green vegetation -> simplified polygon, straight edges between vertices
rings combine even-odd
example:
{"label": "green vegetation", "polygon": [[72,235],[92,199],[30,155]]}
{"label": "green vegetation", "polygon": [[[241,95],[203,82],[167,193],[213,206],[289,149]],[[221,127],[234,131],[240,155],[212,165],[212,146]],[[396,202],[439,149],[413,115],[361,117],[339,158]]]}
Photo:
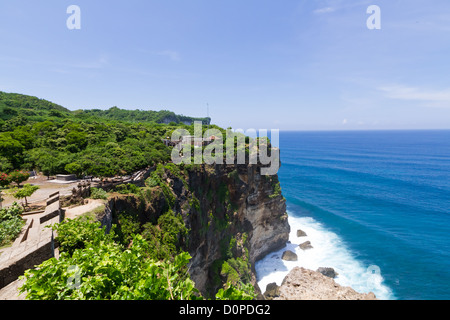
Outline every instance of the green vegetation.
{"label": "green vegetation", "polygon": [[188,300],[197,299],[197,291],[187,272],[187,264],[190,258],[186,252],[175,257],[173,262],[160,262],[148,258],[149,244],[139,234],[133,238],[132,243],[127,249],[113,241],[103,241],[95,246],[88,244],[85,249],[77,249],[71,255],[63,251],[58,260],[53,258],[40,265],[38,269],[27,270],[24,276],[26,281],[21,288],[22,292],[27,292],[27,299],[34,300],[139,300],[167,300],[184,299]]}
{"label": "green vegetation", "polygon": [[235,286],[231,284],[225,289],[222,288],[217,292],[216,297],[217,300],[252,300],[255,298],[255,294],[254,289],[252,285],[248,283],[249,284],[243,284],[238,287]]}
{"label": "green vegetation", "polygon": [[125,184],[119,185],[115,187],[115,191],[121,194],[139,194],[140,192],[140,188],[134,184],[128,183],[129,184]]}
{"label": "green vegetation", "polygon": [[184,241],[185,243],[188,231],[182,219],[181,215],[176,215],[170,210],[158,219],[158,223],[155,225],[148,223],[144,225],[142,235],[149,243],[153,249],[150,255],[153,258],[159,260],[172,260],[174,256],[182,253],[181,246]]}
{"label": "green vegetation", "polygon": [[170,208],[175,204],[175,196],[173,192],[171,187],[167,181],[166,174],[166,169],[170,171],[175,169],[172,167],[176,165],[172,164],[168,164],[165,166],[162,164],[158,164],[155,171],[151,173],[149,178],[145,181],[145,185],[150,188],[159,187],[164,195],[164,196]]}
{"label": "green vegetation", "polygon": [[104,190],[100,188],[95,188],[93,187],[89,190],[91,190],[91,194],[90,198],[93,199],[99,199],[106,200],[108,197],[108,193]]}
{"label": "green vegetation", "polygon": [[[217,276],[215,280],[216,283],[224,282],[225,284],[224,288],[219,290],[215,298],[219,297],[224,300],[232,299],[245,300],[250,300],[255,298],[256,296],[255,290],[251,284],[251,266],[249,260],[249,253],[245,245],[247,238],[247,234],[243,233],[239,239],[231,237],[222,240],[221,245],[221,259],[215,261],[213,268]],[[236,293],[240,296],[235,296]]]}
{"label": "green vegetation", "polygon": [[[170,163],[172,149],[164,144],[163,139],[170,136],[175,129],[185,129],[192,135],[195,128],[191,124],[195,119],[209,124],[210,118],[198,119],[175,114],[169,111],[124,110],[114,107],[107,110],[82,110],[72,111],[48,101],[23,95],[0,92],[0,187],[14,183],[18,186],[29,178],[27,171],[36,170],[49,177],[56,174],[74,174],[80,177],[86,176],[107,177],[130,174],[144,168],[155,167],[142,188],[129,184],[115,187],[111,192],[134,195],[145,205],[157,203],[157,214],[148,219],[136,212],[118,212],[111,231],[107,234],[94,219],[95,213],[73,220],[68,220],[55,226],[60,252],[60,259],[50,259],[33,269],[27,271],[23,277],[26,281],[21,289],[30,299],[202,299],[189,276],[187,263],[191,257],[184,251],[189,241],[189,232],[179,211],[176,194],[181,186],[180,180],[188,192],[183,214],[198,214],[205,233],[209,229],[222,232],[230,226],[233,206],[227,184],[222,182],[218,187],[216,194],[205,186],[198,186],[197,191],[189,190],[188,171],[204,170],[203,166],[195,164],[178,166]],[[215,294],[215,299],[251,299],[256,296],[250,282],[250,266],[244,235],[239,239],[226,239],[222,258],[215,263],[216,274],[225,285]],[[15,215],[0,211],[0,244],[12,241],[23,225],[23,220]],[[109,194],[102,189],[91,188],[91,199],[107,199]],[[205,211],[202,202],[205,197],[211,202],[218,202],[217,212]],[[26,184],[17,195],[26,197],[36,189]],[[239,181],[239,176],[236,170],[227,175],[230,180]],[[247,156],[250,138],[246,137],[244,146]],[[211,124],[210,128],[218,129],[225,138],[225,130]],[[238,152],[236,139],[234,151]],[[215,170],[212,166],[205,170]]]}
{"label": "green vegetation", "polygon": [[27,207],[28,205],[27,197],[29,197],[41,187],[37,186],[34,186],[30,184],[26,184],[21,188],[16,187],[12,189],[10,189],[9,193],[13,195],[15,199],[23,199],[26,201],[25,202],[24,206]]}
{"label": "green vegetation", "polygon": [[270,198],[275,198],[281,195],[281,187],[280,182],[277,182],[274,186],[273,194],[269,195]]}
{"label": "green vegetation", "polygon": [[25,223],[21,216],[23,209],[14,201],[13,205],[6,209],[0,209],[0,247],[6,246],[15,240],[20,233],[22,228]]}
{"label": "green vegetation", "polygon": [[[130,231],[139,228],[135,226],[127,229],[130,233],[125,238],[116,233],[117,225],[114,225],[109,234],[105,234],[105,228],[101,228],[99,222],[94,222],[90,217],[82,217],[57,224],[54,228],[58,234],[56,239],[60,246],[60,257],[47,260],[35,269],[27,270],[22,277],[25,281],[20,291],[25,292],[29,300],[119,300],[187,300],[202,299],[189,275],[187,267],[190,257],[188,253],[182,251],[178,242],[187,231],[181,218],[170,211],[160,217],[157,225],[144,224],[142,235]],[[247,294],[253,288],[238,288],[231,284],[224,290],[217,291],[216,299],[224,300],[235,299],[250,299],[254,296]]]}
{"label": "green vegetation", "polygon": [[44,262],[36,269],[29,269],[22,278],[26,280],[20,291],[27,293],[27,299],[41,300],[84,299],[88,300],[157,299],[167,300],[180,299],[198,299],[198,293],[187,272],[187,266],[190,256],[186,253],[182,252],[169,260],[160,260],[152,258],[153,249],[151,243],[146,241],[141,235],[133,235],[129,244],[125,245],[119,239],[114,226],[109,234],[105,234],[105,228],[101,228],[99,222],[95,222],[89,218],[84,217],[73,220],[68,220],[54,227],[58,234],[56,239],[60,246],[60,259],[53,258]]}
{"label": "green vegetation", "polygon": [[68,219],[59,224],[56,224],[53,228],[57,233],[56,241],[58,242],[60,251],[65,252],[71,255],[78,249],[83,249],[89,246],[96,246],[103,242],[111,242],[114,238],[115,234],[113,232],[108,235],[105,232],[105,228],[101,228],[100,223],[94,221],[93,217],[81,217],[76,219]]}
{"label": "green vegetation", "polygon": [[16,170],[14,171],[13,171],[7,176],[11,184],[12,182],[16,183],[18,187],[22,182],[27,181],[30,176],[30,175],[28,172]]}
{"label": "green vegetation", "polygon": [[170,149],[160,140],[168,136],[177,128],[183,128],[193,132],[193,126],[185,124],[197,120],[209,123],[210,119],[196,118],[176,115],[168,111],[159,111],[123,110],[115,107],[108,110],[85,110],[71,111],[48,101],[24,95],[0,92],[0,171],[8,172],[15,169],[38,170],[48,176],[67,173],[79,176],[88,175],[103,177],[128,174],[149,166],[170,161]]}

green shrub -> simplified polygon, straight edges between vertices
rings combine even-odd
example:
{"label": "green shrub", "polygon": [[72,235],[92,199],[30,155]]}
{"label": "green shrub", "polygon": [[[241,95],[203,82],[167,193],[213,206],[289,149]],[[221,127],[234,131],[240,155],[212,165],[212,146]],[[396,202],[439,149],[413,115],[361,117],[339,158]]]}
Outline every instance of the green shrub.
{"label": "green shrub", "polygon": [[188,232],[181,215],[176,215],[170,210],[158,218],[157,226],[147,222],[143,227],[142,236],[150,243],[152,250],[150,254],[153,259],[158,260],[170,260],[174,256],[180,252],[182,243],[185,239]]}
{"label": "green shrub", "polygon": [[198,299],[198,291],[194,288],[194,283],[189,277],[186,266],[190,258],[189,253],[182,253],[176,256],[172,262],[157,262],[147,257],[147,253],[150,249],[149,244],[139,235],[134,237],[132,244],[126,250],[121,246],[113,242],[100,242],[97,246],[90,245],[84,249],[76,249],[72,256],[63,252],[58,259],[53,258],[44,262],[36,269],[29,269],[22,278],[26,281],[19,291],[27,293],[27,299],[34,300],[160,300]]}
{"label": "green shrub", "polygon": [[141,226],[139,221],[138,220],[136,215],[132,215],[125,213],[127,212],[123,212],[118,214],[119,227],[120,231],[120,235],[122,243],[128,245],[131,241],[134,235],[138,234],[140,232]]}
{"label": "green shrub", "polygon": [[140,190],[140,188],[133,184],[130,183],[126,184],[122,184],[115,187],[115,191],[116,191],[121,194],[139,194]]}
{"label": "green shrub", "polygon": [[25,223],[21,216],[23,210],[15,201],[12,206],[6,209],[0,210],[0,247],[7,245],[15,240],[20,233]]}
{"label": "green shrub", "polygon": [[114,229],[108,234],[105,233],[105,227],[102,228],[100,222],[95,222],[95,220],[88,216],[84,217],[79,217],[75,219],[67,219],[60,223],[53,226],[53,230],[57,231],[57,236],[55,239],[59,244],[60,252],[65,252],[71,255],[78,249],[83,249],[90,245],[97,245],[103,242],[112,242],[115,236]]}
{"label": "green shrub", "polygon": [[29,172],[16,170],[14,171],[13,171],[9,174],[9,178],[11,182],[15,182],[18,187],[22,182],[27,181],[30,176]]}
{"label": "green shrub", "polygon": [[227,175],[229,179],[234,179],[234,180],[235,183],[239,182],[240,178],[239,180],[239,175],[237,169],[235,169],[229,173],[227,174],[229,175]]}
{"label": "green shrub", "polygon": [[25,201],[25,206],[29,206],[28,205],[27,197],[29,197],[35,193],[41,187],[29,184],[25,184],[22,188],[15,187],[15,188],[10,189],[9,193],[15,197],[13,198],[20,199],[24,199]]}
{"label": "green shrub", "polygon": [[242,284],[238,286],[235,286],[229,283],[227,283],[225,289],[219,289],[216,295],[216,300],[252,300],[256,298],[256,294],[254,290],[254,287],[250,284]]}
{"label": "green shrub", "polygon": [[269,198],[275,198],[279,196],[280,194],[281,196],[281,189],[280,182],[277,182],[274,187],[273,194],[269,195]]}
{"label": "green shrub", "polygon": [[90,198],[95,199],[99,199],[106,200],[108,197],[108,193],[104,190],[100,188],[91,188],[91,194]]}

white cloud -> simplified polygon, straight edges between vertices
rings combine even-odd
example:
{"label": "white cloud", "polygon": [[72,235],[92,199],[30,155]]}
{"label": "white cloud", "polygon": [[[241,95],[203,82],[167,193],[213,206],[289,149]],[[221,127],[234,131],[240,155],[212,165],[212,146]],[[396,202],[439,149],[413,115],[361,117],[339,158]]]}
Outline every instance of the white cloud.
{"label": "white cloud", "polygon": [[410,87],[401,85],[390,85],[377,88],[381,91],[384,92],[386,97],[393,99],[402,100],[416,101],[423,102],[429,102],[433,104],[427,104],[427,106],[440,107],[450,107],[450,89],[438,90],[433,90],[414,87]]}
{"label": "white cloud", "polygon": [[322,14],[334,12],[336,9],[332,7],[325,7],[323,8],[317,9],[313,11],[314,13],[318,14]]}
{"label": "white cloud", "polygon": [[175,51],[169,50],[163,50],[165,51],[160,51],[155,54],[159,55],[164,56],[169,58],[170,60],[175,61],[180,61],[181,59],[179,53]]}

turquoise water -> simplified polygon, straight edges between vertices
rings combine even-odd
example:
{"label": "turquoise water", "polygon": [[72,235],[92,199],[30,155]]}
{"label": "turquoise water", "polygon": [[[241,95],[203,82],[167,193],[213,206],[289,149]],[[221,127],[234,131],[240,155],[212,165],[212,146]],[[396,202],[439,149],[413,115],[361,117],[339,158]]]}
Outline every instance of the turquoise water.
{"label": "turquoise water", "polygon": [[[324,267],[333,267],[340,272],[336,282],[351,286],[361,292],[373,291],[380,299],[450,299],[450,131],[372,131],[368,132],[280,132],[281,164],[279,173],[283,194],[286,198],[292,231],[290,247],[294,248],[300,242],[310,240],[314,248],[308,251],[297,250],[300,260],[295,263],[286,263],[279,259],[282,250],[267,257],[255,265],[262,290],[267,282],[279,281],[295,264],[311,268]],[[296,238],[296,228],[309,230],[308,239]]]}

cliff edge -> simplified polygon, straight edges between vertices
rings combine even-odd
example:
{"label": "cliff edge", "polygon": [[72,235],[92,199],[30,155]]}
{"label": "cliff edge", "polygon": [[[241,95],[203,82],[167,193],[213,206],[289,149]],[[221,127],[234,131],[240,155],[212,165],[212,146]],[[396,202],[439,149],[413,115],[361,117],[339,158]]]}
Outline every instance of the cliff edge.
{"label": "cliff edge", "polygon": [[261,166],[248,164],[212,165],[184,165],[178,166],[171,163],[165,165],[158,165],[147,180],[145,189],[141,197],[130,195],[114,195],[109,199],[102,222],[106,225],[117,223],[119,215],[135,216],[141,225],[149,222],[155,224],[160,216],[169,210],[181,217],[188,232],[179,241],[181,247],[191,255],[189,270],[190,276],[203,296],[211,297],[226,284],[240,285],[250,282],[261,299],[260,291],[256,279],[255,262],[271,252],[284,248],[288,240],[290,228],[286,211],[286,205],[277,176],[261,176]]}

